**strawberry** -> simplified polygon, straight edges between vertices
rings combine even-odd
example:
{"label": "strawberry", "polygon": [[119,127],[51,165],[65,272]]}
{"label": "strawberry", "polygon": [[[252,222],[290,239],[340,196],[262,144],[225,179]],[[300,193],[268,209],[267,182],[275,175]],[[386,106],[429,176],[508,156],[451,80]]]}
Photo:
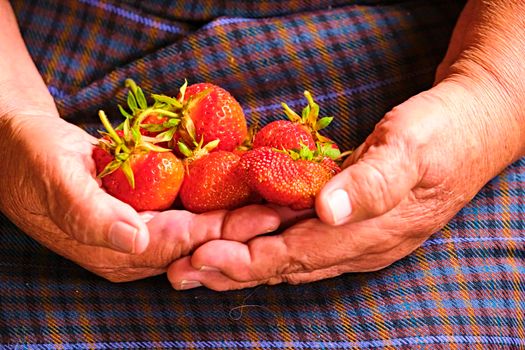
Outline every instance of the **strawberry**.
{"label": "strawberry", "polygon": [[202,138],[205,144],[219,139],[220,143],[215,150],[219,150],[232,151],[242,144],[248,134],[245,116],[241,106],[230,93],[218,86],[208,83],[199,83],[188,86],[187,89],[181,88],[181,93],[179,97],[184,102],[182,121],[182,128],[180,135],[187,143],[192,141],[187,134],[194,132],[196,141]]}
{"label": "strawberry", "polygon": [[[201,150],[202,140],[199,147],[197,147],[192,156],[186,159],[187,165],[187,172],[182,185],[180,193],[180,198],[184,208],[195,213],[200,213],[208,211],[224,209],[233,209],[254,202],[257,196],[251,190],[245,182],[237,175],[237,169],[240,157],[233,152],[223,151],[208,152],[213,148],[217,146],[217,141],[208,144]],[[186,149],[182,152],[188,154]]]}
{"label": "strawberry", "polygon": [[314,207],[314,199],[324,184],[340,171],[339,166],[319,149],[314,152],[310,150],[308,146],[304,145],[299,152],[277,150],[270,147],[259,147],[245,153],[241,158],[239,166],[240,170],[250,187],[270,203],[291,207],[296,210]]}
{"label": "strawberry", "polygon": [[287,114],[288,120],[279,120],[269,123],[256,134],[253,143],[253,148],[268,146],[278,149],[291,150],[300,150],[304,144],[313,152],[317,147],[317,142],[332,142],[318,132],[328,126],[334,117],[326,117],[319,119],[319,107],[314,101],[310,93],[306,90],[304,94],[309,104],[303,109],[301,117],[296,113],[286,104],[282,103],[286,116]]}
{"label": "strawberry", "polygon": [[257,133],[254,140],[253,147],[255,148],[267,146],[279,149],[296,150],[301,148],[301,145],[305,145],[314,151],[316,149],[315,142],[310,132],[305,127],[300,124],[292,122],[288,120],[277,120],[268,124]]}
{"label": "strawberry", "polygon": [[181,140],[188,145],[195,139],[203,139],[206,144],[214,140],[221,140],[216,150],[224,150],[231,151],[241,145],[247,136],[247,123],[242,108],[232,95],[220,87],[209,83],[199,83],[188,86],[186,81],[182,86],[177,99],[166,95],[152,94],[154,104],[149,107],[142,91],[132,80],[128,79],[125,84],[130,88],[127,101],[131,114],[119,105],[121,112],[126,118],[135,120],[135,123],[140,125],[142,135],[157,137],[159,142],[170,142],[166,146],[174,149],[178,154],[177,142]]}
{"label": "strawberry", "polygon": [[98,176],[102,181],[102,185],[109,194],[129,204],[138,211],[155,210],[163,210],[169,208],[176,198],[184,177],[184,168],[182,162],[170,150],[159,147],[152,143],[144,141],[137,128],[130,127],[130,118],[123,123],[123,130],[115,131],[102,110],[99,115],[107,131],[94,148],[92,156],[96,166]]}

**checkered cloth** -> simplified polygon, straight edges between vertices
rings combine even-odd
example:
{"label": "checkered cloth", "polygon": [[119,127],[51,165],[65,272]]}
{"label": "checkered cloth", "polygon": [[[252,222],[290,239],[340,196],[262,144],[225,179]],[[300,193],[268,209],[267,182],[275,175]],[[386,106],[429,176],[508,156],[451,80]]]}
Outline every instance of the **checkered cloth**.
{"label": "checkered cloth", "polygon": [[[43,248],[0,215],[0,349],[31,349],[232,348],[281,349],[298,348],[329,349],[525,349],[525,159],[521,159],[494,179],[444,228],[406,258],[379,272],[352,274],[300,286],[282,285],[221,293],[201,289],[179,292],[172,289],[164,275],[122,285],[108,282]],[[430,86],[436,65],[443,55],[454,23],[463,4],[459,1],[274,1],[221,0],[141,1],[85,0],[73,1],[48,0],[40,1],[12,1],[24,38],[64,118],[92,132],[98,127],[96,109],[114,109],[115,100],[123,102],[123,80],[131,76],[148,91],[163,91],[174,94],[185,78],[192,82],[209,81],[224,87],[240,100],[250,121],[265,123],[281,116],[281,100],[298,109],[303,104],[302,91],[306,88],[315,94],[324,115],[337,115],[330,136],[347,149],[360,144],[385,112],[408,97]]]}

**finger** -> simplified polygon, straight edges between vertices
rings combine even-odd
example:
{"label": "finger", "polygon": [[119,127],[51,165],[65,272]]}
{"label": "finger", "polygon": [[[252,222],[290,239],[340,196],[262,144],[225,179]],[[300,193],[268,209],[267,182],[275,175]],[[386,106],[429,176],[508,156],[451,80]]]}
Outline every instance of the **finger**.
{"label": "finger", "polygon": [[230,278],[219,271],[208,268],[200,269],[196,269],[192,266],[190,257],[185,257],[174,262],[167,271],[167,275],[174,289],[179,290],[184,290],[191,289],[203,286],[216,291],[223,291],[243,289],[252,287],[263,284],[268,284],[272,285],[282,283],[296,284],[307,283],[319,280],[339,276],[348,270],[343,266],[336,266],[323,269],[315,270],[311,272],[295,273],[260,280],[245,282],[240,282]]}
{"label": "finger", "polygon": [[412,163],[412,159],[405,154],[406,149],[402,146],[398,148],[381,146],[369,148],[361,159],[332,178],[323,188],[316,199],[316,208],[318,216],[323,222],[334,225],[340,225],[345,223],[358,221],[382,215],[396,206],[410,191],[418,182],[418,170],[416,165]]}
{"label": "finger", "polygon": [[[139,253],[145,249],[149,240],[149,234],[146,226],[133,208],[112,197],[103,191],[95,179],[95,167],[91,155],[93,138],[79,128],[70,124],[59,118],[45,119],[46,128],[55,131],[53,139],[44,133],[32,133],[33,130],[40,130],[42,121],[33,117],[21,118],[20,127],[21,132],[18,141],[28,154],[34,155],[29,159],[31,170],[39,173],[28,180],[37,191],[43,206],[49,211],[49,217],[58,227],[72,238],[84,244],[105,247],[128,253]],[[26,143],[29,138],[31,143]]]}
{"label": "finger", "polygon": [[232,240],[241,242],[245,242],[256,236],[277,231],[279,229],[283,229],[299,221],[315,216],[315,211],[311,209],[303,210],[293,210],[288,207],[279,206],[270,204],[268,205],[249,205],[226,213],[222,230],[221,238],[227,240]]}
{"label": "finger", "polygon": [[149,233],[146,224],[139,214],[130,206],[111,196],[101,189],[93,178],[79,170],[69,170],[75,172],[73,183],[62,183],[62,188],[52,195],[53,199],[49,200],[51,219],[65,232],[78,241],[85,244],[110,248],[122,252],[136,254],[143,252],[149,244]]}
{"label": "finger", "polygon": [[[330,227],[312,218],[296,225],[279,235],[258,237],[246,243],[219,240],[211,241],[200,247],[193,254],[191,260],[192,266],[198,270],[218,270],[230,278],[239,282],[268,281],[279,276],[292,273],[310,271],[338,264],[343,254],[341,245],[332,244],[332,242],[341,241],[340,228]],[[331,249],[329,255],[324,248]]]}
{"label": "finger", "polygon": [[281,226],[282,218],[278,211],[271,207],[260,205],[249,205],[226,213],[224,221],[224,225],[222,229],[221,238],[228,240],[234,240],[244,242],[256,236],[272,232],[276,230]]}
{"label": "finger", "polygon": [[316,217],[315,209],[294,210],[289,207],[285,206],[281,206],[273,204],[266,205],[276,211],[280,219],[281,225],[279,228],[282,229],[289,227],[294,224],[303,220]]}
{"label": "finger", "polygon": [[221,239],[230,240],[246,240],[256,236],[276,230],[280,223],[279,218],[275,211],[259,205],[251,205],[231,211],[219,210],[200,214],[196,214],[186,211],[171,210],[158,213],[147,223],[151,236],[150,248],[146,251],[147,255],[163,256],[166,264],[179,257],[190,254],[195,248],[208,241]]}
{"label": "finger", "polygon": [[336,175],[322,188],[316,199],[316,211],[321,221],[331,225],[337,225],[364,220],[380,216],[397,206],[421,180],[428,160],[422,157],[428,145],[435,141],[436,131],[443,129],[443,101],[436,96],[442,96],[444,89],[441,85],[430,90],[416,95],[387,113],[364,143],[359,149],[355,162]]}
{"label": "finger", "polygon": [[388,215],[365,223],[361,222],[348,225],[344,228],[328,226],[317,220],[310,220],[297,225],[277,236],[258,237],[247,243],[217,240],[208,242],[196,249],[192,256],[182,261],[177,261],[168,268],[168,277],[175,289],[187,289],[202,285],[215,290],[226,290],[243,288],[260,284],[274,284],[285,282],[294,284],[308,282],[336,276],[346,272],[378,270],[408,254],[425,239],[421,237],[405,237],[399,233],[400,226],[397,220],[393,220],[394,215]]}
{"label": "finger", "polygon": [[249,288],[264,283],[260,281],[240,282],[230,279],[219,271],[207,269],[195,269],[191,264],[191,257],[184,257],[171,264],[167,271],[167,276],[174,289],[179,290],[184,290],[191,289],[203,286],[210,289],[218,291],[225,291],[229,290]]}

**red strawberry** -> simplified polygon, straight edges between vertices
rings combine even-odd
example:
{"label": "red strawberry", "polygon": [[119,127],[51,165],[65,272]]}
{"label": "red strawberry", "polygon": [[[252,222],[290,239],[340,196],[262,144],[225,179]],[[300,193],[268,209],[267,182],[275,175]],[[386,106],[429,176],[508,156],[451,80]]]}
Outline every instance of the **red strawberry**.
{"label": "red strawberry", "polygon": [[169,142],[168,146],[178,152],[176,145],[180,139],[187,144],[191,144],[193,140],[203,140],[208,143],[214,140],[221,140],[216,150],[223,150],[232,151],[242,144],[247,136],[247,126],[243,110],[240,105],[230,93],[218,86],[208,83],[201,83],[187,86],[187,82],[184,83],[177,98],[164,95],[152,94],[154,104],[149,107],[142,91],[132,80],[128,79],[125,84],[130,88],[127,101],[131,114],[119,105],[122,114],[127,118],[134,120],[134,124],[140,124],[142,134],[156,137],[159,142]]}
{"label": "red strawberry", "polygon": [[268,124],[259,131],[255,136],[253,148],[263,147],[266,146],[281,149],[293,150],[294,149],[300,149],[302,144],[313,150],[316,148],[315,141],[312,136],[310,131],[300,124],[292,122],[288,120],[278,120]]}
{"label": "red strawberry", "polygon": [[194,132],[193,138],[197,140],[203,139],[204,143],[206,144],[215,140],[221,140],[216,150],[221,150],[232,151],[244,142],[247,136],[247,125],[243,110],[240,105],[230,93],[218,86],[208,83],[200,83],[188,86],[186,89],[182,88],[180,97],[184,104],[181,136],[188,143],[192,139],[188,139],[187,134]]}
{"label": "red strawberry", "polygon": [[180,194],[180,198],[183,205],[187,210],[197,213],[222,209],[233,209],[253,202],[256,197],[249,187],[237,174],[237,169],[240,157],[232,152],[222,151],[215,151],[217,152],[208,153],[190,162],[188,166],[188,170],[181,188]]}
{"label": "red strawberry", "polygon": [[322,186],[341,170],[333,160],[323,155],[316,155],[305,146],[301,149],[300,153],[280,151],[269,147],[261,147],[245,153],[241,158],[239,167],[250,187],[270,203],[286,206],[299,210],[313,207],[315,198]]}
{"label": "red strawberry", "polygon": [[309,104],[303,109],[301,117],[292,110],[284,102],[282,105],[289,120],[278,120],[270,123],[261,129],[255,136],[253,144],[254,148],[267,146],[283,150],[300,150],[303,145],[308,147],[312,151],[317,149],[316,142],[329,142],[330,140],[319,134],[319,131],[329,125],[333,118],[331,117],[326,117],[319,119],[319,107],[314,101],[310,93],[306,90],[304,94]]}
{"label": "red strawberry", "polygon": [[98,176],[102,178],[102,185],[109,194],[129,204],[138,211],[153,210],[163,210],[169,208],[176,198],[184,177],[184,168],[181,160],[168,150],[144,141],[138,132],[129,127],[129,119],[124,124],[123,130],[115,131],[110,124],[102,110],[99,115],[108,132],[94,148],[92,156],[95,162]]}

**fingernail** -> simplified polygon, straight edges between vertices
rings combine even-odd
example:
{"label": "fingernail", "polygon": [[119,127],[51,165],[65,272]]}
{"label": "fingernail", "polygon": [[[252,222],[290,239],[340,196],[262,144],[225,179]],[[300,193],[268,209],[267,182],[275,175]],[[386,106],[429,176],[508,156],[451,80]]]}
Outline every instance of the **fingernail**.
{"label": "fingernail", "polygon": [[156,216],[154,214],[146,212],[141,212],[143,213],[139,213],[140,216],[144,223],[147,223]]}
{"label": "fingernail", "polygon": [[117,222],[111,225],[109,235],[109,239],[110,243],[114,248],[123,252],[129,253],[133,253],[134,251],[135,242],[138,231],[137,228],[125,223],[121,222]]}
{"label": "fingernail", "polygon": [[202,266],[199,270],[199,271],[206,272],[217,272],[221,270],[219,269],[214,267],[208,266]]}
{"label": "fingernail", "polygon": [[329,194],[328,199],[328,205],[331,212],[334,223],[337,224],[344,222],[351,214],[352,210],[350,200],[347,192],[343,189],[337,189]]}
{"label": "fingernail", "polygon": [[179,286],[179,290],[186,290],[196,288],[202,286],[202,284],[198,281],[186,280],[182,280],[184,281],[181,281]]}

